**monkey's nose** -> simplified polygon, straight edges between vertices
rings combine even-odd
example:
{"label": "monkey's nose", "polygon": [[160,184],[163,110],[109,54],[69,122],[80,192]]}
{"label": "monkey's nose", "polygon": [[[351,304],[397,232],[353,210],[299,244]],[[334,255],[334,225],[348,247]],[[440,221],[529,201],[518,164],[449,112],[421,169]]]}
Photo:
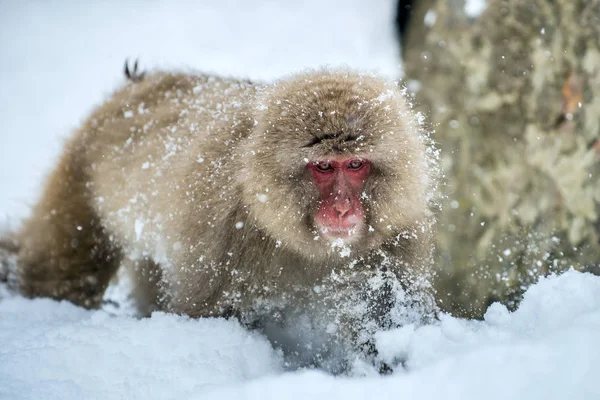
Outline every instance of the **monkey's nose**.
{"label": "monkey's nose", "polygon": [[350,211],[351,207],[350,201],[348,200],[344,200],[346,201],[336,202],[333,207],[338,213],[340,217],[342,217]]}

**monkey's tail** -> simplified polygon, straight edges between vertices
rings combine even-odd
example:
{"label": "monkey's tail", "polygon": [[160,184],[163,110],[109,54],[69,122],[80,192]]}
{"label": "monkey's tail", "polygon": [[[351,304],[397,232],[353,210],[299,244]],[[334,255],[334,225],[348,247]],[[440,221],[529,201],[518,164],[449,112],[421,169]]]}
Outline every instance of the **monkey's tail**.
{"label": "monkey's tail", "polygon": [[146,71],[138,70],[138,60],[136,59],[132,68],[130,70],[129,65],[129,61],[130,60],[126,59],[124,65],[124,69],[123,71],[127,79],[132,82],[139,82],[143,80],[146,74]]}

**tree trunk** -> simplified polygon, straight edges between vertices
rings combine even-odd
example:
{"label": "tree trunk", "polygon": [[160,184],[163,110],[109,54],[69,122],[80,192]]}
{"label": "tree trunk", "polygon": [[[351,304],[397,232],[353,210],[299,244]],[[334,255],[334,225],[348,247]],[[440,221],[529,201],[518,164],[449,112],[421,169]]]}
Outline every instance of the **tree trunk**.
{"label": "tree trunk", "polygon": [[466,14],[463,0],[420,0],[417,4],[405,41],[404,57],[407,83],[421,109],[429,115],[435,139],[442,148],[447,197],[440,218],[440,235],[437,285],[442,308],[461,316],[480,316],[491,301],[500,300],[513,308],[526,287],[543,275],[572,267],[593,270],[600,259],[598,224],[600,203],[600,0],[488,0],[486,9],[478,16]]}

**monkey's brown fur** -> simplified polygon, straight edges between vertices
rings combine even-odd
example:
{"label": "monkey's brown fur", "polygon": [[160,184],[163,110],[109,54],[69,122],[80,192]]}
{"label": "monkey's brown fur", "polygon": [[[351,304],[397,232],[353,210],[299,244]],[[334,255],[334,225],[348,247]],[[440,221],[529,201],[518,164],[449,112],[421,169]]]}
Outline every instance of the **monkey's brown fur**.
{"label": "monkey's brown fur", "polygon": [[[138,82],[128,84],[94,112],[68,144],[33,213],[19,233],[17,280],[23,294],[69,300],[86,307],[98,307],[107,285],[120,264],[127,264],[136,274],[138,300],[144,313],[159,308],[196,317],[249,312],[259,300],[291,297],[303,289],[305,297],[334,274],[362,281],[383,266],[400,280],[404,271],[426,268],[430,258],[431,220],[427,195],[431,186],[426,147],[412,113],[394,85],[377,78],[344,71],[320,71],[297,75],[267,87],[218,77],[183,74],[155,73]],[[312,217],[319,201],[318,192],[309,180],[305,166],[309,159],[335,154],[346,154],[369,159],[373,168],[363,194],[368,231],[360,242],[348,246],[350,257],[345,257],[314,229]]]}

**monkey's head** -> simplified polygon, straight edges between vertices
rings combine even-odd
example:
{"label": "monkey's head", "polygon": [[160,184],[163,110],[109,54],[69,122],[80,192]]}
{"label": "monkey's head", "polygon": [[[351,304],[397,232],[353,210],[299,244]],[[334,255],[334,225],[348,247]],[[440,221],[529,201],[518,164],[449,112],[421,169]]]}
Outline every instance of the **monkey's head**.
{"label": "monkey's head", "polygon": [[242,185],[244,192],[244,200],[255,223],[276,241],[311,258],[321,258],[340,253],[338,246],[350,249],[352,255],[360,255],[399,235],[415,235],[428,214],[427,194],[430,184],[427,149],[413,112],[409,111],[404,98],[396,85],[374,77],[348,72],[319,71],[296,76],[268,88],[259,96],[254,129],[244,150],[245,162]]}

